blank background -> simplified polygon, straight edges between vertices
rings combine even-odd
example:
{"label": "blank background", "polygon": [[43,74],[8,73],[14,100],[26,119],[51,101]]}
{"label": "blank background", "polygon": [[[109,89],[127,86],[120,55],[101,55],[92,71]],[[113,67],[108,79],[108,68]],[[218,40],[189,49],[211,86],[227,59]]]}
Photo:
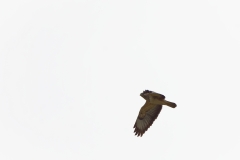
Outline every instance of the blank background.
{"label": "blank background", "polygon": [[[239,98],[240,92],[239,64],[240,40],[240,6],[238,0],[204,0],[200,1],[184,0],[120,0],[48,0],[34,1],[28,0],[18,1],[11,0],[0,3],[0,160],[16,160],[20,159],[29,160],[95,160],[99,159],[114,160],[132,159],[141,160],[149,159],[154,160],[208,160],[212,159],[223,160],[240,160]],[[144,104],[144,100],[139,95],[145,88],[165,95],[167,100],[174,102],[179,106],[175,109],[164,107],[158,118],[147,132],[141,138],[133,135],[133,127],[140,108]]]}

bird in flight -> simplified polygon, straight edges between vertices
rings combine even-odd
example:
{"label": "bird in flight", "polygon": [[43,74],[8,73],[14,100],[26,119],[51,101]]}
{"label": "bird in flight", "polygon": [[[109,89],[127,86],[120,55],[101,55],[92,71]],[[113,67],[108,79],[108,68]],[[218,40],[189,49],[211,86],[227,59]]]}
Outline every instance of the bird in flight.
{"label": "bird in flight", "polygon": [[147,101],[145,103],[140,110],[136,121],[133,128],[135,128],[134,133],[138,136],[142,136],[148,129],[153,123],[158,116],[160,112],[162,109],[162,105],[166,105],[172,108],[175,108],[177,105],[175,103],[165,100],[165,96],[161,94],[152,91],[146,90],[139,95]]}

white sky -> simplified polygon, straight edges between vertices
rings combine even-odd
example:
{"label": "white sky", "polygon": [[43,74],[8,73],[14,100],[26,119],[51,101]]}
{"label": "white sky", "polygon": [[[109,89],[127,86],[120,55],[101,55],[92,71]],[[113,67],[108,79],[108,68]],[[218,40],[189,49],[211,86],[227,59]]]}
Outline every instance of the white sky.
{"label": "white sky", "polygon": [[[0,160],[94,160],[98,159],[115,160],[131,159],[142,160],[150,159],[155,160],[240,160],[239,98],[240,92],[239,64],[240,52],[240,5],[238,0],[207,0],[197,1],[185,0],[181,1],[177,0],[134,0],[109,1],[97,0],[70,0],[12,1],[0,1]],[[146,133],[141,138],[134,136],[133,128],[138,112],[144,101],[139,95],[145,88],[165,95],[167,100],[174,102],[179,106],[175,109],[164,107],[158,118]]]}

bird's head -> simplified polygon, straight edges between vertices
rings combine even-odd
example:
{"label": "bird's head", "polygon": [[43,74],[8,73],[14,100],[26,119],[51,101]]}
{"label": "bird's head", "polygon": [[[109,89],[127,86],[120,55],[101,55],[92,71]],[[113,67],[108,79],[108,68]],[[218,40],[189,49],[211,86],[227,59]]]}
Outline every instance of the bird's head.
{"label": "bird's head", "polygon": [[152,93],[152,91],[146,90],[144,91],[139,95],[145,99],[149,99],[148,98],[149,93]]}

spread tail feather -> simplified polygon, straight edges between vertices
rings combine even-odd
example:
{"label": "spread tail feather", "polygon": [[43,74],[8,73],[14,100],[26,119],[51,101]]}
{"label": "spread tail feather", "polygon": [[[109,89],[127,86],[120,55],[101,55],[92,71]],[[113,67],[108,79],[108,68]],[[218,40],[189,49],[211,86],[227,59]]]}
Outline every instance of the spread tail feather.
{"label": "spread tail feather", "polygon": [[175,103],[171,102],[165,100],[165,105],[169,106],[170,107],[175,108],[177,105]]}

